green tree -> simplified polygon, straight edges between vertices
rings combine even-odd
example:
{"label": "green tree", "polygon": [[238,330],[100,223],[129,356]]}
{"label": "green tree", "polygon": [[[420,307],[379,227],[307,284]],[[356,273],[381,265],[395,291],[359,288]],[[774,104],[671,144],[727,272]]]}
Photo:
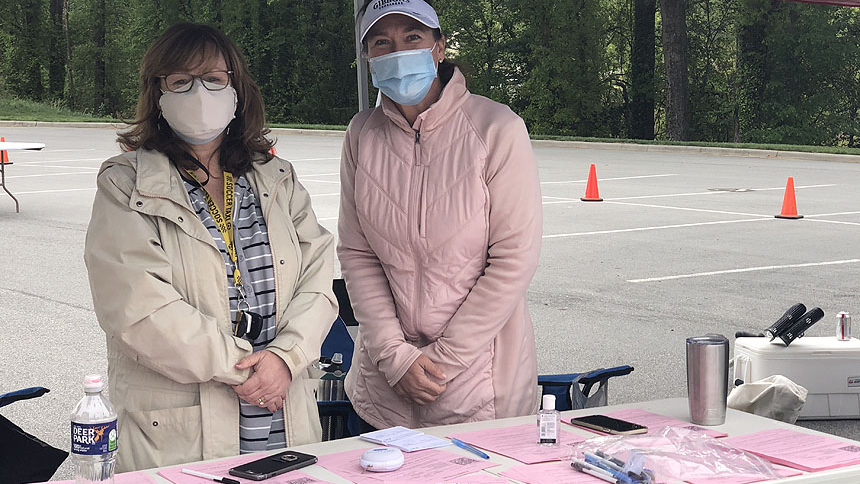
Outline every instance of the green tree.
{"label": "green tree", "polygon": [[617,127],[609,113],[607,100],[609,96],[608,63],[604,47],[606,38],[606,14],[597,1],[536,0],[519,2],[519,13],[525,23],[524,40],[528,59],[524,67],[524,81],[511,102],[534,132],[588,136],[611,136]]}
{"label": "green tree", "polygon": [[6,6],[2,9],[3,14],[0,20],[0,29],[9,33],[4,42],[5,52],[4,72],[7,86],[15,95],[36,100],[41,100],[45,93],[42,66],[43,53],[49,47],[43,34],[44,28],[43,3],[38,0],[22,0]]}
{"label": "green tree", "polygon": [[656,0],[634,0],[634,12],[633,41],[631,55],[631,67],[630,74],[632,90],[630,129],[629,135],[631,138],[654,139],[655,86],[654,81],[655,57],[655,28]]}
{"label": "green tree", "polygon": [[736,66],[737,52],[736,30],[737,0],[695,0],[688,4],[688,20],[690,95],[691,118],[690,139],[710,141],[734,141],[737,129],[737,70]]}
{"label": "green tree", "polygon": [[666,76],[666,101],[667,135],[670,140],[688,140],[690,121],[688,68],[687,53],[686,0],[661,0],[660,4],[662,21],[662,43]]}

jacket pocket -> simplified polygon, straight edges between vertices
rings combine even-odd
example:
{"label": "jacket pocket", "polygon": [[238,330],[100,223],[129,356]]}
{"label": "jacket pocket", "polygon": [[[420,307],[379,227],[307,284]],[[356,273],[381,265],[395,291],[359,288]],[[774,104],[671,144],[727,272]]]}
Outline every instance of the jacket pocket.
{"label": "jacket pocket", "polygon": [[315,393],[319,380],[310,378],[307,369],[294,379],[288,388],[285,402],[284,411],[288,446],[301,445],[322,441],[322,432]]}
{"label": "jacket pocket", "polygon": [[140,469],[164,466],[202,460],[202,420],[201,405],[194,406],[144,411],[129,411],[123,426],[120,430],[118,456],[130,456],[130,459],[122,459],[124,463],[133,462],[133,468]]}

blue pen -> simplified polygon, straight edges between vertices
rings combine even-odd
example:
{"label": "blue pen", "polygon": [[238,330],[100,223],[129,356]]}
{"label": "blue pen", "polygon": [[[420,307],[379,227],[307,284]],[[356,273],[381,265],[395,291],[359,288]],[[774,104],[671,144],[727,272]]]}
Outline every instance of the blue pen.
{"label": "blue pen", "polygon": [[460,440],[455,438],[451,438],[452,443],[458,447],[473,453],[484,459],[490,459],[489,455],[474,447]]}
{"label": "blue pen", "polygon": [[610,474],[621,483],[633,484],[641,481],[635,480],[625,473],[618,471],[616,465],[592,454],[586,453],[585,456],[585,462],[596,466],[604,470]]}

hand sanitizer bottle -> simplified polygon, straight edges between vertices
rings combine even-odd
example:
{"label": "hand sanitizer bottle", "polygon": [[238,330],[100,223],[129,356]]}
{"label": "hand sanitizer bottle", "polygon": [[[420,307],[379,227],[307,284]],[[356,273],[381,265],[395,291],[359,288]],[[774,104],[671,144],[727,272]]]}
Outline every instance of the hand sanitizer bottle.
{"label": "hand sanitizer bottle", "polygon": [[537,414],[538,436],[538,443],[541,445],[554,447],[559,445],[560,429],[559,430],[560,420],[560,414],[555,408],[555,395],[543,395],[542,408]]}

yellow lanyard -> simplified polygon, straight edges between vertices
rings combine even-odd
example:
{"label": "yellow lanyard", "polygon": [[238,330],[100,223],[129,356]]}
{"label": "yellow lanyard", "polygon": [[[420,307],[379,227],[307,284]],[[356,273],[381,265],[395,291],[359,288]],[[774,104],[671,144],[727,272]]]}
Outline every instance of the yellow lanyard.
{"label": "yellow lanyard", "polygon": [[[222,214],[214,200],[205,189],[203,190],[208,210],[221,234],[226,246],[228,254],[233,263],[234,270],[233,274],[236,287],[244,300],[244,293],[241,275],[238,266],[237,252],[234,242],[234,228],[233,224],[234,202],[234,183],[232,173],[225,171],[223,172],[224,186],[224,213]],[[199,182],[193,172],[188,170],[189,175]]]}

